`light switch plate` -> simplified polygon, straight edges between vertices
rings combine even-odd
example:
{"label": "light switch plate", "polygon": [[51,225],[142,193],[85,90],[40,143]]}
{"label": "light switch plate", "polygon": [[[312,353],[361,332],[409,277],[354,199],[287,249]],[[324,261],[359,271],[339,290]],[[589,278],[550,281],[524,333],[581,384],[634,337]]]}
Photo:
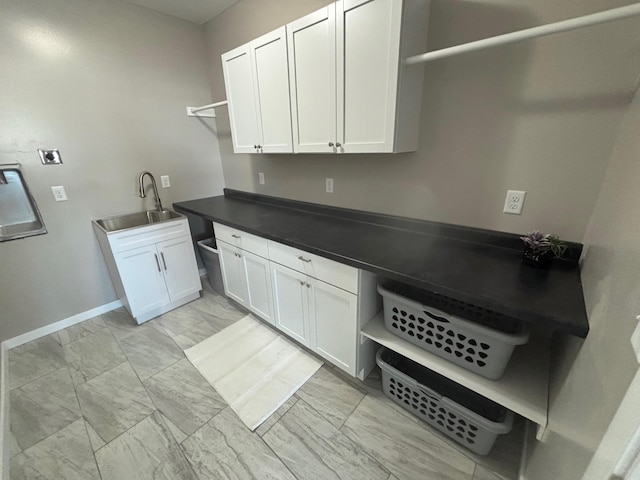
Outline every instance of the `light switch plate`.
{"label": "light switch plate", "polygon": [[265,179],[263,171],[258,173],[259,180],[259,184],[261,185],[265,185]]}
{"label": "light switch plate", "polygon": [[165,175],[161,176],[161,184],[163,188],[167,188],[171,187],[170,180],[168,175]]}
{"label": "light switch plate", "polygon": [[326,193],[333,193],[334,189],[334,179],[332,178],[326,178]]}

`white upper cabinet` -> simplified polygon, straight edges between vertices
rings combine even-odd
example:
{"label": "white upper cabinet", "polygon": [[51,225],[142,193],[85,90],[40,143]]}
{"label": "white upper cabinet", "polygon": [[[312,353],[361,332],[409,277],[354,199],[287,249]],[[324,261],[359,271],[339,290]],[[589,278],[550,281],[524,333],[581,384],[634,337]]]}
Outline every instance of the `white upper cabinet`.
{"label": "white upper cabinet", "polygon": [[249,43],[222,55],[223,69],[229,112],[234,153],[293,153],[286,33],[284,26]]}
{"label": "white upper cabinet", "polygon": [[405,57],[425,52],[430,0],[340,0],[221,56],[228,102],[234,153],[393,153],[417,150],[423,83],[423,65],[405,66],[403,61]]}
{"label": "white upper cabinet", "polygon": [[239,153],[257,153],[257,145],[259,139],[257,105],[255,97],[249,45],[244,45],[222,55],[223,69],[234,152]]}
{"label": "white upper cabinet", "polygon": [[384,153],[416,151],[421,108],[423,66],[403,66],[402,62],[405,57],[425,51],[429,1],[425,0],[342,0],[287,25],[288,36],[294,147],[295,152],[348,153]]}
{"label": "white upper cabinet", "polygon": [[335,6],[333,4],[287,25],[287,31],[289,50],[290,77],[294,143],[294,151],[304,153],[330,153],[335,152],[336,130],[336,43]]}

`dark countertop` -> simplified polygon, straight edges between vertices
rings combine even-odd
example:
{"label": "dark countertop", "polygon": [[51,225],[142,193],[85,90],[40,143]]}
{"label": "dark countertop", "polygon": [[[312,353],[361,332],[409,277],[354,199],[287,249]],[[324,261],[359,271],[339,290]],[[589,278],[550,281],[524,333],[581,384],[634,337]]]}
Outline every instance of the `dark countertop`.
{"label": "dark countertop", "polygon": [[214,221],[371,272],[383,277],[466,302],[521,320],[541,332],[561,331],[584,338],[589,331],[579,269],[576,261],[581,251],[581,244],[570,244],[574,261],[555,261],[550,270],[540,270],[521,264],[522,243],[516,235],[337,208],[225,190],[225,196],[212,197],[173,204],[176,211],[199,216]]}

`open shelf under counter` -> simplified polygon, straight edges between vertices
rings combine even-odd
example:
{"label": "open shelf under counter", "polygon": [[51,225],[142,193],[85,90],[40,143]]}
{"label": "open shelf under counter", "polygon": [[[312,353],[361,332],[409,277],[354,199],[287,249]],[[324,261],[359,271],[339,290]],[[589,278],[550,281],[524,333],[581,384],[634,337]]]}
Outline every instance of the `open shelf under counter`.
{"label": "open shelf under counter", "polygon": [[379,312],[362,330],[360,334],[466,387],[507,408],[538,425],[537,437],[541,439],[547,424],[550,350],[548,339],[532,336],[527,344],[516,347],[505,372],[499,380],[491,380],[469,371],[404,340],[389,332],[385,327],[383,312]]}

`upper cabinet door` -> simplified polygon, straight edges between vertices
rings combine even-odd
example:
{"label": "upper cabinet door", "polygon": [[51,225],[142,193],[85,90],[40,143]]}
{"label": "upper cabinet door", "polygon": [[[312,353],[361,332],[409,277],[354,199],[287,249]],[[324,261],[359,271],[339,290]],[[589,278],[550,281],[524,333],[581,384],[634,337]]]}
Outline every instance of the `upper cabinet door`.
{"label": "upper cabinet door", "polygon": [[363,153],[392,152],[394,148],[394,139],[399,60],[403,2],[398,0],[344,0],[337,2],[336,36],[337,42],[337,140],[341,145],[341,153]]}
{"label": "upper cabinet door", "polygon": [[256,147],[259,143],[260,134],[257,121],[258,116],[251,56],[251,48],[246,44],[222,55],[223,70],[234,152],[239,153],[257,153]]}
{"label": "upper cabinet door", "polygon": [[289,76],[286,31],[285,27],[282,27],[251,42],[251,49],[255,95],[257,102],[258,128],[261,134],[258,142],[261,153],[293,153],[291,115],[289,88]]}
{"label": "upper cabinet door", "polygon": [[287,30],[289,57],[291,101],[293,124],[294,148],[295,152],[324,153],[334,153],[336,141],[336,83],[335,6],[333,4],[287,25]]}

